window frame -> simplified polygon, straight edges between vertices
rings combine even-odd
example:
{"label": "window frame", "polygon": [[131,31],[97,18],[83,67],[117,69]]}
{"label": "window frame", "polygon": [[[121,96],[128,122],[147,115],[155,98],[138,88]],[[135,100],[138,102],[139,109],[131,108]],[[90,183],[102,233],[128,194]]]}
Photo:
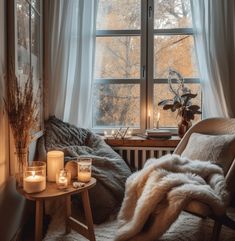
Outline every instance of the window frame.
{"label": "window frame", "polygon": [[[96,78],[94,81],[95,84],[140,84],[140,128],[133,128],[133,133],[137,133],[142,132],[149,128],[153,128],[153,111],[154,103],[153,105],[154,97],[154,84],[168,84],[168,78],[154,78],[154,36],[163,36],[186,35],[193,36],[194,34],[193,28],[176,28],[158,29],[154,29],[154,0],[141,0],[141,28],[133,30],[96,30],[96,38],[103,37],[111,37],[134,36],[139,36],[141,40],[140,47],[140,78],[126,79]],[[92,129],[96,132],[100,133],[112,129],[118,128],[118,126],[109,127],[101,126],[94,126],[92,117]],[[200,78],[184,78],[185,83],[200,83]],[[171,129],[175,132],[176,127],[166,127],[167,129]],[[176,80],[172,80],[173,83],[177,81]],[[149,112],[150,114],[150,122],[149,119]]]}

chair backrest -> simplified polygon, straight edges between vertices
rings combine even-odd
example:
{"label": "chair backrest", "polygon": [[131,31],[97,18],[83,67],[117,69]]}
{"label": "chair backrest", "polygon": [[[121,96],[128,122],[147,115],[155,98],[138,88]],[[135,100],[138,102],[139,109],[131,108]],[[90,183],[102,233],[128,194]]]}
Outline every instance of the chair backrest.
{"label": "chair backrest", "polygon": [[[182,155],[181,154],[187,145],[189,139],[192,133],[196,133],[212,135],[234,134],[235,134],[235,119],[221,118],[209,118],[211,119],[206,119],[199,122],[190,128],[182,139],[176,148],[174,152],[174,154]],[[234,151],[234,159],[230,166],[229,170],[226,174],[226,179],[228,190],[233,193],[235,192],[235,145],[233,149]]]}

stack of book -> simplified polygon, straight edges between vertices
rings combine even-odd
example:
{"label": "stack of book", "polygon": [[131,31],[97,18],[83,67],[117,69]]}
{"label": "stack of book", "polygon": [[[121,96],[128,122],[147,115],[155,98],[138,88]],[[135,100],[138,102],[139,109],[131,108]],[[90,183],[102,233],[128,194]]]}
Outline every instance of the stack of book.
{"label": "stack of book", "polygon": [[147,138],[170,138],[172,136],[172,132],[170,130],[164,129],[148,129],[145,134]]}

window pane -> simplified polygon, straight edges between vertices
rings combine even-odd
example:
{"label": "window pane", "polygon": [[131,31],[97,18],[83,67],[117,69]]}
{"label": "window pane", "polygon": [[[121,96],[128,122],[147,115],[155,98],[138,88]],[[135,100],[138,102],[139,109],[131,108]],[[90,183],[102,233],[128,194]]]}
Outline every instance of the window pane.
{"label": "window pane", "polygon": [[140,88],[139,84],[95,84],[94,88],[93,101],[93,127],[98,127],[96,126],[102,127],[121,126],[140,127]]}
{"label": "window pane", "polygon": [[37,79],[37,81],[40,77],[40,17],[34,9],[32,7],[31,12],[31,57],[33,72],[33,77]]}
{"label": "window pane", "polygon": [[99,0],[99,4],[97,18],[97,30],[115,30],[136,29],[140,29],[141,23],[140,25],[141,17],[141,0],[108,0],[110,1],[104,0]]}
{"label": "window pane", "polygon": [[164,28],[181,28],[192,27],[191,8],[190,4],[190,0],[155,0],[154,4],[154,27],[155,29]]}
{"label": "window pane", "polygon": [[[160,112],[160,127],[176,127],[178,122],[180,121],[180,120],[179,116],[177,119],[177,112],[172,112],[169,110],[163,110],[161,106],[158,106],[158,103],[162,100],[166,99],[170,99],[174,97],[172,93],[170,92],[168,83],[165,84],[154,84],[154,126],[156,126],[157,117],[157,113]],[[197,105],[201,107],[201,91],[200,84],[195,83],[193,84],[185,84],[186,87],[190,88],[192,93],[196,93],[198,94],[196,98],[192,99],[192,103]],[[201,120],[201,115],[195,115],[195,119],[194,122]],[[174,85],[175,85],[176,88],[178,84],[172,84],[174,89]]]}
{"label": "window pane", "polygon": [[123,78],[127,79],[132,78],[140,78],[140,37],[97,37],[96,44],[96,55],[95,74],[96,78]]}
{"label": "window pane", "polygon": [[31,0],[31,3],[34,8],[40,13],[40,0]]}
{"label": "window pane", "polygon": [[176,69],[179,72],[185,77],[198,77],[197,67],[194,49],[194,44],[193,37],[188,35],[178,35],[174,36],[155,36],[154,39],[154,78],[168,78],[168,71],[169,67]]}
{"label": "window pane", "polygon": [[21,75],[25,74],[27,75],[29,70],[30,60],[30,40],[29,25],[30,21],[29,14],[29,4],[25,1],[21,0],[17,0],[16,5],[17,26],[17,46],[18,66],[18,73]]}

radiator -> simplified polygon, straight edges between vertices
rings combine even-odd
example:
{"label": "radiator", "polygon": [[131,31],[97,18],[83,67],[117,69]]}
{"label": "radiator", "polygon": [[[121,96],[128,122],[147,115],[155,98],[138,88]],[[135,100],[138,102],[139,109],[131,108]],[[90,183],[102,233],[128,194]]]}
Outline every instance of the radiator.
{"label": "radiator", "polygon": [[171,147],[167,148],[169,147],[114,147],[114,149],[119,155],[123,157],[123,158],[130,167],[134,170],[138,170],[142,169],[143,166],[147,159],[153,157],[158,158],[162,156],[167,154],[171,154],[174,152],[174,148]]}

